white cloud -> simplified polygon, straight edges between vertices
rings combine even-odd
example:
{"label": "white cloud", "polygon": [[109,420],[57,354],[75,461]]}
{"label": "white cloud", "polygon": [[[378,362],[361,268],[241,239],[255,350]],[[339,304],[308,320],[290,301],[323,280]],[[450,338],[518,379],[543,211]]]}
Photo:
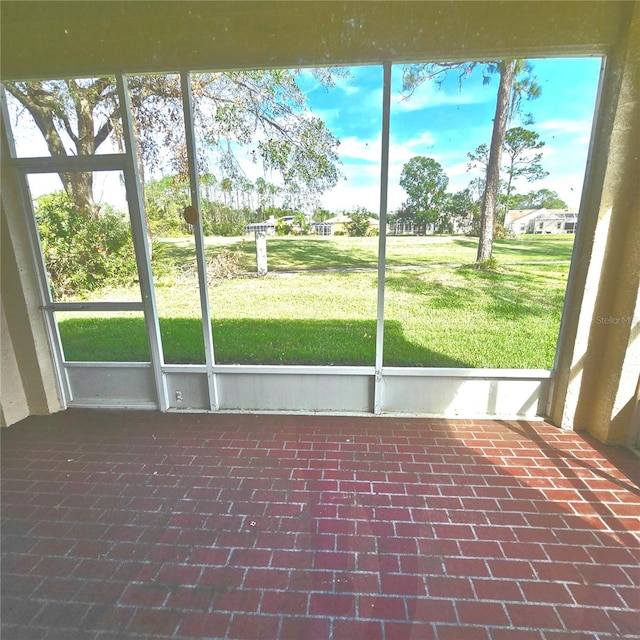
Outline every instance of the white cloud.
{"label": "white cloud", "polygon": [[444,170],[448,177],[467,176],[467,181],[470,180],[469,173],[467,169],[468,164],[467,161],[463,161],[444,167]]}
{"label": "white cloud", "polygon": [[311,115],[314,117],[320,118],[329,128],[331,124],[338,121],[341,113],[338,107],[332,108],[314,108],[314,109]]}
{"label": "white cloud", "polygon": [[590,120],[570,120],[553,119],[542,122],[533,124],[532,126],[537,132],[541,132],[558,135],[559,134],[565,134],[574,133],[584,134],[591,131],[592,124]]}
{"label": "white cloud", "polygon": [[487,97],[480,92],[472,90],[470,87],[466,87],[461,90],[451,91],[443,87],[439,88],[435,82],[425,82],[408,98],[402,95],[400,91],[396,91],[391,95],[392,106],[392,110],[403,111],[414,111],[446,105],[458,105],[479,104],[487,101]]}
{"label": "white cloud", "polygon": [[430,132],[426,131],[416,137],[400,143],[394,136],[391,136],[390,143],[390,163],[403,165],[412,158],[416,156],[428,156],[440,161],[441,156],[433,151],[433,147],[436,142],[435,136]]}
{"label": "white cloud", "polygon": [[535,186],[528,190],[546,188],[558,193],[559,197],[565,201],[570,208],[577,209],[580,203],[583,182],[584,176],[583,172],[576,171],[574,172],[568,172],[564,174],[554,174],[549,176],[544,180],[539,183],[535,183]]}
{"label": "white cloud", "polygon": [[335,88],[343,91],[346,95],[350,96],[360,92],[361,88],[355,84],[356,78],[352,69],[349,75],[345,76],[335,76],[334,79]]}
{"label": "white cloud", "polygon": [[380,197],[378,184],[355,187],[342,183],[322,196],[321,200],[322,206],[334,212],[345,210],[350,210],[356,207],[364,207],[373,212],[379,212],[379,203]]}
{"label": "white cloud", "polygon": [[418,136],[404,143],[403,142],[404,146],[413,149],[427,148],[432,146],[435,144],[436,140],[435,136],[429,131],[425,131]]}
{"label": "white cloud", "polygon": [[344,163],[348,158],[362,160],[373,163],[379,163],[381,156],[381,142],[379,137],[367,139],[352,136],[342,139],[338,151],[341,158]]}

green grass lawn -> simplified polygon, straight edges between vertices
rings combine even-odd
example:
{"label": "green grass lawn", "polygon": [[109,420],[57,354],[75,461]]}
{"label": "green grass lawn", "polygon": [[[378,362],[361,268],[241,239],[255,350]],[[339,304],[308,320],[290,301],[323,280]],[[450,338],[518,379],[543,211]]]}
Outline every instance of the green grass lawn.
{"label": "green grass lawn", "polygon": [[[573,235],[556,236],[529,236],[523,239],[496,241],[494,253],[500,268],[493,273],[458,266],[475,260],[476,238],[390,237],[387,244],[387,266],[412,268],[386,270],[384,363],[388,366],[428,366],[526,368],[552,368],[573,241]],[[239,252],[240,269],[249,273],[220,281],[209,288],[216,361],[220,363],[373,365],[375,352],[378,238],[284,238],[268,238],[269,276],[260,279],[250,273],[255,268],[253,243],[235,239],[206,246],[208,259],[226,249]],[[154,263],[156,291],[165,358],[168,363],[204,363],[203,342],[193,244],[180,241],[156,244]],[[142,318],[133,314],[74,314],[65,314],[59,325],[67,360],[145,361],[149,358]],[[132,288],[100,293],[106,299],[131,299],[138,293]]]}
{"label": "green grass lawn", "polygon": [[[312,270],[332,268],[376,268],[378,256],[378,238],[322,237],[300,237],[287,236],[267,238],[269,269],[273,271],[294,270]],[[458,236],[388,236],[386,249],[387,265],[393,267],[410,265],[455,264],[471,263],[476,259],[477,239]],[[516,240],[495,240],[494,245],[494,255],[501,264],[523,261],[570,260],[573,244],[573,235],[566,234],[557,236],[541,235],[524,236]],[[206,244],[206,255],[210,258],[226,249],[238,254],[241,268],[249,272],[255,271],[255,241],[233,238],[227,240],[220,238],[213,244]],[[164,265],[172,268],[195,265],[194,240],[184,239],[175,241],[154,243],[161,252]]]}

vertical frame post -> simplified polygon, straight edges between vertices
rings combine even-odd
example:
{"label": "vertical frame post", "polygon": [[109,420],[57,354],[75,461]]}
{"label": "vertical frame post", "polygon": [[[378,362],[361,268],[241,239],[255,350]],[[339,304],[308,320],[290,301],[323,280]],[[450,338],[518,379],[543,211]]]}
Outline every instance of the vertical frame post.
{"label": "vertical frame post", "polygon": [[385,282],[387,208],[388,190],[389,156],[390,113],[391,79],[392,64],[386,61],[383,66],[383,85],[381,158],[380,197],[379,226],[377,310],[375,370],[374,395],[374,414],[379,415],[382,411],[383,394],[384,390],[383,369]]}
{"label": "vertical frame post", "polygon": [[[51,309],[52,297],[48,281],[45,263],[35,218],[35,214],[28,181],[24,171],[13,168],[14,174],[19,184],[18,193],[20,209],[24,212],[30,253],[35,269],[37,288],[43,312],[44,321],[56,375],[56,384],[61,407],[64,411],[73,399],[68,377],[64,364],[64,355],[62,343],[54,313]],[[2,124],[2,135],[9,151],[10,158],[15,159],[17,155],[11,127],[4,86],[0,90],[0,109]]]}
{"label": "vertical frame post", "polygon": [[154,377],[159,408],[165,412],[169,407],[168,391],[165,376],[162,370],[164,361],[150,260],[145,209],[140,187],[141,182],[136,157],[136,144],[127,78],[120,73],[116,77],[126,154],[125,185],[130,214],[133,241],[137,262],[145,321],[150,350],[151,363]]}
{"label": "vertical frame post", "polygon": [[214,411],[218,410],[219,404],[216,378],[213,369],[215,361],[211,319],[210,313],[204,244],[198,171],[195,141],[195,131],[193,113],[193,100],[189,73],[183,70],[180,75],[183,106],[190,186],[192,206],[198,211],[197,219],[193,226],[194,231],[203,333],[205,352],[210,410]]}

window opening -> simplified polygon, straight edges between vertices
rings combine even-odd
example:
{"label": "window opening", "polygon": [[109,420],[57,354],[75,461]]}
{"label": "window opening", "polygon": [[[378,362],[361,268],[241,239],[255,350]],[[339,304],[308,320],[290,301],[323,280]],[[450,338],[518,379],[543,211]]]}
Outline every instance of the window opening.
{"label": "window opening", "polygon": [[[585,169],[601,61],[596,58],[519,60],[515,74],[517,91],[511,91],[498,188],[492,260],[477,264],[481,209],[501,68],[496,63],[422,64],[393,65],[389,194],[389,234],[387,238],[384,365],[390,366],[552,369],[555,353]],[[398,343],[392,327],[404,338]]]}
{"label": "window opening", "polygon": [[[377,231],[379,189],[382,67],[352,67],[335,69],[269,70],[192,74],[198,172],[217,362],[227,364],[373,364],[375,355]],[[517,130],[503,158],[493,263],[470,269],[476,253],[480,192],[498,81],[486,64],[475,64],[461,79],[452,71],[440,82],[420,82],[410,97],[402,91],[403,76],[412,65],[394,65],[385,290],[385,366],[430,366],[528,368],[552,368],[579,203],[600,63],[598,59],[531,60],[542,94],[535,102],[521,102],[533,117],[515,111],[508,128],[536,133],[530,156],[514,154],[524,135]],[[159,74],[128,79],[153,253],[152,263],[167,363],[204,363],[197,282],[188,271],[195,262],[191,230],[180,214],[189,200],[180,76]],[[114,79],[104,78],[7,84],[7,104],[19,158],[37,157],[61,159],[60,173],[28,176],[36,210],[43,197],[64,194],[74,201],[75,211],[105,210],[122,190],[122,173],[69,169],[71,160],[122,152],[122,137]],[[420,209],[420,193],[411,193],[411,180],[421,175],[417,159],[426,159],[447,178],[437,206]],[[103,286],[75,296],[92,301],[141,299],[134,277],[127,292]],[[33,87],[47,92],[60,104],[47,123],[38,122],[42,109],[27,102]],[[267,235],[268,276],[255,276],[255,232]],[[83,121],[77,109],[79,95],[93,91],[97,97],[90,121]],[[538,180],[528,183],[521,160],[541,154]],[[58,143],[47,146],[38,125],[55,129]],[[73,299],[73,292],[53,287],[54,301]],[[110,174],[114,187],[96,186],[96,176]],[[90,147],[80,143],[84,131],[94,141]],[[46,191],[44,180],[58,181]]]}
{"label": "window opening", "polygon": [[77,206],[65,190],[60,174],[28,174],[27,179],[53,308],[58,310],[55,315],[65,361],[149,361],[149,348],[141,301],[141,296],[123,175],[120,171],[70,173],[64,174],[66,180],[77,184],[83,181],[89,185],[91,196],[88,208],[84,209]]}
{"label": "window opening", "polygon": [[128,77],[128,84],[137,144],[136,153],[144,199],[151,250],[151,264],[164,357],[166,364],[203,364],[205,360],[193,226],[182,215],[191,202],[185,133],[185,125],[180,78],[178,74],[155,74]]}
{"label": "window opening", "polygon": [[82,311],[56,311],[55,314],[65,362],[150,362],[150,354],[144,315],[142,311]]}
{"label": "window opening", "polygon": [[122,131],[115,77],[111,76],[93,78],[11,82],[4,82],[13,135],[17,157],[43,157],[64,158],[72,156],[90,156],[98,154],[118,153],[122,151]]}
{"label": "window opening", "polygon": [[[260,70],[191,74],[202,214],[209,274],[209,293],[217,364],[373,365],[375,353],[377,236],[377,204],[379,197],[379,152],[381,109],[379,97],[381,70],[378,66],[361,68]],[[266,234],[268,275],[257,276],[256,233]]]}

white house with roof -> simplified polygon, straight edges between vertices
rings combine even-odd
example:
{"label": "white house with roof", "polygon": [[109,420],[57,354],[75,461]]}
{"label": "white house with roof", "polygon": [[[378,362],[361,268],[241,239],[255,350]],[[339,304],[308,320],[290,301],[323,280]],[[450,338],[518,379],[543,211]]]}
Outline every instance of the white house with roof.
{"label": "white house with roof", "polygon": [[578,217],[578,211],[567,209],[552,209],[540,208],[538,209],[523,209],[509,210],[505,218],[505,228],[514,235],[527,234],[552,234],[575,233]]}
{"label": "white house with roof", "polygon": [[[311,224],[317,234],[325,236],[336,235],[336,233],[346,233],[346,226],[351,220],[351,216],[343,214],[339,214],[321,222],[315,222]],[[370,228],[379,230],[379,220],[369,216],[368,220]]]}
{"label": "white house with roof", "polygon": [[247,235],[253,234],[257,232],[265,233],[267,235],[275,235],[276,233],[278,223],[280,222],[291,225],[293,224],[295,216],[291,215],[281,217],[277,219],[272,214],[268,219],[260,222],[245,224],[244,230],[244,234]]}

